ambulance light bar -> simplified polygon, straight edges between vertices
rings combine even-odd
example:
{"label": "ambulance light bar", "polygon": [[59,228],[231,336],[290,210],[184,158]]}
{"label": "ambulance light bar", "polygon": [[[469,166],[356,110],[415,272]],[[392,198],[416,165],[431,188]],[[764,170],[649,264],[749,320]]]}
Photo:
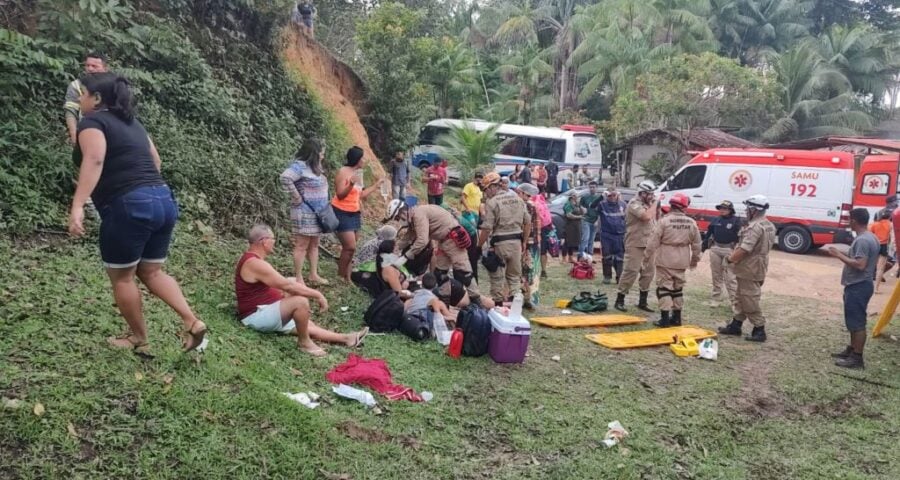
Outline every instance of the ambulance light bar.
{"label": "ambulance light bar", "polygon": [[713,155],[720,156],[742,157],[765,158],[774,158],[775,154],[771,152],[755,152],[733,151],[716,151]]}

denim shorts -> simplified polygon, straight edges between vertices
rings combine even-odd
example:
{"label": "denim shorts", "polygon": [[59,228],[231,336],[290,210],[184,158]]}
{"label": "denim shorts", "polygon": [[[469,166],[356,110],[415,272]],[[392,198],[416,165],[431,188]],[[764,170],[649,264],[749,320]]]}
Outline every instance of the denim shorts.
{"label": "denim shorts", "polygon": [[159,186],[142,186],[116,197],[99,209],[101,220],[99,244],[102,259],[106,268],[130,268],[142,262],[151,263],[165,263],[174,227],[178,217],[178,209],[168,185]]}
{"label": "denim shorts", "polygon": [[864,281],[845,286],[843,296],[845,324],[848,331],[853,332],[861,331],[866,329],[867,315],[867,308],[874,291],[874,283],[869,280]]}
{"label": "denim shorts", "polygon": [[349,212],[333,207],[332,208],[339,223],[334,232],[341,233],[339,232],[358,231],[361,229],[361,214],[359,211],[355,212]]}

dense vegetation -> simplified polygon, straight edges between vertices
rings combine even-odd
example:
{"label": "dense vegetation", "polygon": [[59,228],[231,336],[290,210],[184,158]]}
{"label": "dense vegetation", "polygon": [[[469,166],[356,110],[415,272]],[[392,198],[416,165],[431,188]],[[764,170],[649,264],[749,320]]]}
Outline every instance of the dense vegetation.
{"label": "dense vegetation", "polygon": [[[558,124],[563,121],[600,122],[609,138],[626,136],[650,125],[680,129],[721,125],[741,128],[740,135],[764,141],[782,141],[833,133],[863,133],[895,112],[883,105],[895,103],[900,85],[900,23],[897,0],[500,0],[439,2],[445,8],[435,8],[436,0],[404,0],[400,3],[356,8],[348,5],[339,16],[360,18],[352,48],[342,44],[340,50],[352,64],[358,65],[371,86],[382,97],[377,120],[391,129],[391,139],[401,145],[412,141],[420,122],[439,116],[481,118],[533,124]],[[728,115],[700,115],[685,123],[685,115],[666,115],[686,106],[684,98],[652,92],[668,80],[667,75],[679,75],[680,91],[700,92],[717,103],[730,103]],[[725,76],[701,70],[713,64],[726,72]],[[760,96],[764,101],[766,115],[759,115]]]}
{"label": "dense vegetation", "polygon": [[140,117],[159,144],[165,176],[176,190],[184,212],[206,223],[229,229],[261,218],[276,224],[285,207],[277,178],[301,138],[313,135],[327,138],[330,158],[334,159],[348,145],[342,132],[312,96],[284,71],[279,55],[278,28],[287,21],[292,2],[204,1],[164,0],[156,2],[125,2],[113,0],[16,0],[3,3],[0,19],[0,99],[4,112],[0,126],[0,229],[18,231],[64,224],[75,172],[64,132],[62,103],[66,85],[81,72],[81,59],[88,49],[107,53],[113,69],[127,74],[139,91]]}

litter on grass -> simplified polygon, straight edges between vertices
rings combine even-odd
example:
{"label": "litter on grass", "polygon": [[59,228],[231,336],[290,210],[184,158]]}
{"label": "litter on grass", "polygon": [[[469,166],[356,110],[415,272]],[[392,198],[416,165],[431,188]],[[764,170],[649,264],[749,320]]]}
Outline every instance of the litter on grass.
{"label": "litter on grass", "polygon": [[283,395],[296,402],[308,408],[313,409],[319,406],[318,399],[320,398],[319,395],[313,392],[300,392],[292,394],[288,392],[284,392]]}
{"label": "litter on grass", "polygon": [[613,421],[608,424],[608,430],[602,443],[608,448],[610,448],[620,443],[623,439],[629,435],[629,434],[624,428],[619,421]]}
{"label": "litter on grass", "polygon": [[703,340],[700,344],[699,349],[699,358],[711,360],[717,360],[718,345],[717,340],[710,338],[708,338]]}
{"label": "litter on grass", "polygon": [[370,408],[375,407],[377,403],[371,393],[343,384],[332,387],[333,392],[337,395],[348,399],[355,400]]}

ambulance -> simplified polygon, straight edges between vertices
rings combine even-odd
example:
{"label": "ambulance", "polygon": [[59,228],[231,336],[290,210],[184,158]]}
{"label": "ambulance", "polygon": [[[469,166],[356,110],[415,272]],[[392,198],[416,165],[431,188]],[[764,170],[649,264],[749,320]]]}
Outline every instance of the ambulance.
{"label": "ambulance", "polygon": [[714,207],[725,199],[734,203],[738,215],[744,215],[743,199],[759,193],[768,197],[770,206],[766,216],[777,226],[779,247],[786,252],[803,253],[829,243],[848,243],[852,238],[849,229],[849,212],[854,207],[865,207],[873,214],[884,207],[886,197],[897,193],[898,155],[871,155],[856,161],[852,153],[835,151],[745,149],[712,149],[697,155],[658,188],[662,201],[676,193],[683,193],[692,200],[687,213],[697,220],[704,231],[710,220],[719,214]]}

